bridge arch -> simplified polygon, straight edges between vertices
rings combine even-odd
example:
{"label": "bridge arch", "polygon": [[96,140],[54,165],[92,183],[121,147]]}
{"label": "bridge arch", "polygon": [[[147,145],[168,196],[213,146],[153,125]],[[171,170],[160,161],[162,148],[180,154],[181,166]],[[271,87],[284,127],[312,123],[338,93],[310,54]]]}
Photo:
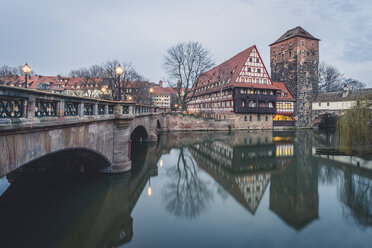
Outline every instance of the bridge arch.
{"label": "bridge arch", "polygon": [[102,169],[107,168],[111,165],[110,161],[106,156],[99,152],[92,149],[79,147],[70,148],[57,150],[34,159],[18,167],[20,171],[28,171],[26,170],[36,171],[40,170],[45,171],[64,171],[89,172],[96,173],[101,172]]}
{"label": "bridge arch", "polygon": [[313,127],[324,128],[336,128],[337,124],[337,122],[339,119],[341,115],[341,114],[333,112],[326,112],[316,115],[313,121]]}
{"label": "bridge arch", "polygon": [[134,128],[130,136],[130,140],[133,141],[147,141],[149,139],[149,135],[147,130],[146,129],[143,125],[138,125],[138,126]]}

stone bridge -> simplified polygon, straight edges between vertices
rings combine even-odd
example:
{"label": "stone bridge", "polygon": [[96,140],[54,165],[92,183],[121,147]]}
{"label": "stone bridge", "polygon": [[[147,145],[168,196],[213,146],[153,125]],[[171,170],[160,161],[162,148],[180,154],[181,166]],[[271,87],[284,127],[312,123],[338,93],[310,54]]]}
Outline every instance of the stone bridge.
{"label": "stone bridge", "polygon": [[311,122],[312,127],[317,127],[330,128],[336,127],[338,118],[342,116],[344,112],[345,111],[339,110],[312,110],[312,124]]}
{"label": "stone bridge", "polygon": [[[29,168],[38,167],[38,169],[59,168],[71,168],[83,171],[98,171],[104,173],[116,173],[131,170],[131,141],[139,141],[143,140],[156,141],[158,132],[164,127],[164,116],[168,113],[163,109],[152,106],[139,105],[129,102],[101,100],[55,94],[39,91],[12,87],[0,86],[0,177],[20,167]],[[74,165],[79,164],[79,169]]]}

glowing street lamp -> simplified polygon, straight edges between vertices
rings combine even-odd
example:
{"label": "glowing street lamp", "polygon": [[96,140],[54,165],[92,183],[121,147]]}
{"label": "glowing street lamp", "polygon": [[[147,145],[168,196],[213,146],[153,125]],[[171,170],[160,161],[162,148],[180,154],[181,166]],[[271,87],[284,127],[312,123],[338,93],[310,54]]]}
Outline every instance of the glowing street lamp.
{"label": "glowing street lamp", "polygon": [[128,96],[128,100],[131,101],[133,100],[133,97],[132,96]]}
{"label": "glowing street lamp", "polygon": [[27,81],[27,75],[31,72],[31,68],[27,63],[26,61],[26,63],[22,68],[23,73],[24,71],[25,77],[25,88],[28,88]]}
{"label": "glowing street lamp", "polygon": [[118,88],[116,100],[119,101],[121,100],[121,96],[120,81],[120,77],[124,72],[124,70],[122,66],[120,65],[118,65],[115,69],[115,73],[116,73],[118,77],[118,81],[117,90]]}
{"label": "glowing street lamp", "polygon": [[150,177],[149,179],[149,185],[147,189],[147,194],[150,198],[152,194],[152,191],[150,181]]}
{"label": "glowing street lamp", "polygon": [[154,89],[152,88],[150,88],[149,91],[151,93],[153,93]]}

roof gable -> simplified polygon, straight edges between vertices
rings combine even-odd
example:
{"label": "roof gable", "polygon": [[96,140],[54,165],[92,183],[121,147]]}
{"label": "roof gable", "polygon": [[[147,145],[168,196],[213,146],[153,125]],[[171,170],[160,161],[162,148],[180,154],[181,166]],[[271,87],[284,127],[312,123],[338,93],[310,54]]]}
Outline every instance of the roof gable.
{"label": "roof gable", "polygon": [[306,30],[299,26],[298,26],[295,28],[291,29],[286,32],[278,39],[274,42],[275,43],[270,44],[270,46],[295,37],[301,37],[315,40],[320,41],[320,39],[316,38],[313,36],[308,32]]}

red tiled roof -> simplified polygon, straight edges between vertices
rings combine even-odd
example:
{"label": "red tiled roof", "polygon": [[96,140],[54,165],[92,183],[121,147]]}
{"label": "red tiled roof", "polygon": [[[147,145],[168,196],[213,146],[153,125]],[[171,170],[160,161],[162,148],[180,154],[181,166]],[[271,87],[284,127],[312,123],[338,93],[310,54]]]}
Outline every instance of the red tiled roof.
{"label": "red tiled roof", "polygon": [[158,95],[168,95],[177,94],[177,92],[174,88],[170,87],[164,87],[154,86],[156,87],[152,87],[153,91],[153,93],[151,94]]}
{"label": "red tiled roof", "polygon": [[296,101],[292,96],[284,84],[285,83],[279,82],[273,82],[273,85],[278,88],[283,92],[287,93],[287,97],[284,97],[284,96],[282,93],[280,97],[277,97],[277,100],[282,101]]}
{"label": "red tiled roof", "polygon": [[[239,75],[248,58],[253,50],[255,48],[260,58],[259,53],[255,45],[253,45],[224,62],[208,71],[202,74],[199,78],[196,89],[200,89],[204,87],[216,84],[218,82],[225,82],[229,80],[229,83],[225,83],[220,85],[221,86],[216,86],[209,90],[195,93],[195,96],[201,95],[213,91],[217,91],[221,89],[236,87],[256,88],[273,89],[277,89],[277,87],[271,84],[271,80],[269,76],[269,80],[270,84],[266,84],[244,83],[236,82]],[[264,71],[269,75],[264,65],[263,63]],[[261,58],[262,64],[263,62]]]}

